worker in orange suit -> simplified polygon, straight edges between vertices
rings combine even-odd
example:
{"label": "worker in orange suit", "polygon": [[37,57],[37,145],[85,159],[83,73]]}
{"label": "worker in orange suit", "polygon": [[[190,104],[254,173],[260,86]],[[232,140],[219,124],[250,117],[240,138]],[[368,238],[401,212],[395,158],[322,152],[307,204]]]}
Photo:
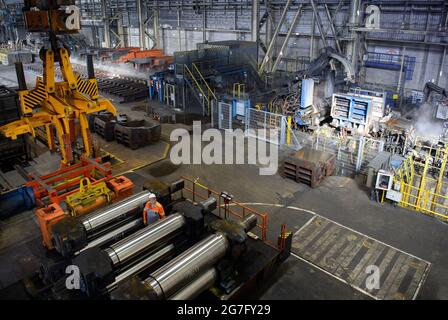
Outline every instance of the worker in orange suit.
{"label": "worker in orange suit", "polygon": [[145,225],[148,225],[156,221],[165,217],[165,214],[163,206],[157,201],[157,198],[155,194],[151,193],[149,196],[149,200],[146,204],[143,213],[143,221]]}

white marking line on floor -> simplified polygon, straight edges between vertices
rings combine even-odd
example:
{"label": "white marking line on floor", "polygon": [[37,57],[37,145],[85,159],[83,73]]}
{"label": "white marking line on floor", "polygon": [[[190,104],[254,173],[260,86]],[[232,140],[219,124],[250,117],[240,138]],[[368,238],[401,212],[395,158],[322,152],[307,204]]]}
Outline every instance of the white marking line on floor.
{"label": "white marking line on floor", "polygon": [[421,288],[426,280],[427,277],[429,273],[431,267],[431,263],[429,263],[422,276],[421,280],[418,285],[414,294],[412,300],[415,300]]}
{"label": "white marking line on floor", "polygon": [[292,252],[291,251],[291,255],[300,260],[317,269],[334,278],[343,283],[347,285],[353,289],[358,291],[372,298],[373,299],[377,300],[379,299],[368,292],[358,287],[351,284],[345,280],[337,276],[318,266],[303,258]]}
{"label": "white marking line on floor", "polygon": [[[350,228],[323,216],[316,213],[316,212],[309,210],[293,206],[287,206],[280,204],[258,203],[240,203],[241,205],[250,206],[250,205],[257,206],[268,206],[279,207],[293,210],[306,212],[314,215],[316,215],[312,218],[303,226],[297,231],[293,234],[295,235],[303,229],[307,225],[317,216],[327,220],[362,236],[364,236],[373,240],[388,247],[398,251],[428,264],[424,274],[421,279],[413,296],[412,300],[415,300],[425,280],[428,275],[431,265],[431,263],[423,259],[380,241],[374,238]],[[300,257],[295,254],[291,253],[294,256],[312,265],[326,273],[331,274],[335,278],[347,284],[349,284],[346,281],[328,272],[306,260]],[[370,296],[372,296],[364,291],[364,290],[359,288],[359,292],[360,291]],[[351,285],[350,286],[355,289],[357,288]]]}
{"label": "white marking line on floor", "polygon": [[296,235],[298,233],[310,224],[311,224],[311,222],[318,216],[316,215],[314,216],[310,219],[298,230],[293,234]]}

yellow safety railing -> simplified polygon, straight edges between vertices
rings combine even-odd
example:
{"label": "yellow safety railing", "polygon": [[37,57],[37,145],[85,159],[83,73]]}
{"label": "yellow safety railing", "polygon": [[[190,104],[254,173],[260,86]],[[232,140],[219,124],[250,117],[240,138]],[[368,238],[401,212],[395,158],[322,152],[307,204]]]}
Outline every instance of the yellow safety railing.
{"label": "yellow safety railing", "polygon": [[448,220],[448,182],[446,169],[446,165],[448,158],[448,145],[444,148],[429,146],[420,146],[422,150],[429,152],[421,159],[416,159],[412,156],[407,157],[400,168],[396,172],[394,179],[394,183],[399,183],[402,196],[399,206],[437,217],[444,220]]}
{"label": "yellow safety railing", "polygon": [[[216,100],[217,102],[215,94],[213,93],[207,83],[207,86],[206,84],[207,90],[207,95],[204,91],[198,80],[196,78],[190,68],[189,69],[187,65],[184,65],[184,67],[190,77],[200,92],[202,94],[203,98],[207,104],[208,114],[210,114],[211,110],[211,104],[212,100],[209,93],[211,92],[213,97],[215,98],[215,102]],[[195,67],[194,63],[192,67]],[[202,77],[202,74],[199,76]],[[200,73],[198,69],[199,75]]]}
{"label": "yellow safety railing", "polygon": [[233,97],[240,98],[245,94],[245,84],[241,83],[234,83],[233,86]]}
{"label": "yellow safety railing", "polygon": [[290,145],[291,143],[291,133],[292,125],[291,127],[292,121],[292,117],[290,116],[288,116],[287,121],[287,145]]}
{"label": "yellow safety railing", "polygon": [[206,87],[208,92],[208,96],[211,97],[217,101],[216,95],[210,87],[208,83],[204,78],[202,74],[198,68],[197,67],[195,63],[192,63],[193,68],[197,73],[202,81]]}

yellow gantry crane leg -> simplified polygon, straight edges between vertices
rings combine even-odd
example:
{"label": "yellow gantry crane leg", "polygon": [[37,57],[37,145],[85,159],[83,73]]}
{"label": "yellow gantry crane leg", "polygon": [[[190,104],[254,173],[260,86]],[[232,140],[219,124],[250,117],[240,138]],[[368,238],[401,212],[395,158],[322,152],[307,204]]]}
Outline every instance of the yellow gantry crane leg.
{"label": "yellow gantry crane leg", "polygon": [[[49,149],[54,149],[54,142],[51,127],[55,128],[62,160],[62,165],[70,165],[74,160],[72,142],[76,138],[73,124],[76,120],[80,125],[83,144],[83,156],[90,157],[92,153],[92,146],[88,124],[87,115],[94,112],[107,111],[116,116],[116,110],[112,103],[107,99],[99,97],[98,86],[95,78],[83,80],[80,75],[75,76],[70,61],[69,52],[64,48],[59,48],[57,54],[51,50],[44,50],[41,58],[44,63],[43,77],[37,77],[35,89],[19,91],[19,99],[23,116],[21,119],[0,127],[0,133],[9,138],[16,139],[20,135],[29,133],[36,137],[35,128],[44,126]],[[55,82],[55,60],[59,61],[63,81]]]}
{"label": "yellow gantry crane leg", "polygon": [[[20,135],[29,133],[36,137],[36,127],[43,127],[45,133],[48,146],[52,151],[55,147],[54,136],[57,137],[63,165],[70,165],[74,160],[72,144],[76,142],[76,135],[75,122],[80,124],[83,143],[82,155],[89,157],[92,152],[92,147],[87,119],[88,114],[107,110],[116,116],[116,109],[108,99],[100,98],[97,82],[93,74],[91,56],[88,56],[88,69],[89,79],[82,79],[80,74],[74,74],[70,59],[70,52],[60,44],[57,35],[78,33],[80,29],[80,18],[73,16],[59,1],[41,0],[43,1],[25,0],[23,10],[26,28],[30,32],[43,32],[48,33],[50,48],[42,48],[39,55],[43,63],[43,75],[36,78],[36,86],[28,91],[24,80],[23,69],[20,64],[19,88],[18,93],[21,111],[21,119],[0,127],[0,133],[9,138],[16,139]],[[55,76],[55,63],[59,63],[63,79],[57,83]],[[53,128],[57,132],[53,137]]]}

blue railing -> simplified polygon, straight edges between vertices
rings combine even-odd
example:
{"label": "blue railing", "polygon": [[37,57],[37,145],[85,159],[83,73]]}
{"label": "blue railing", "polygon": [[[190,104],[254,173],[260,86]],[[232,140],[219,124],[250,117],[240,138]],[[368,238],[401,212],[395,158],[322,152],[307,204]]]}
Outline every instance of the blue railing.
{"label": "blue railing", "polygon": [[[367,52],[367,60],[365,63],[366,67],[390,70],[400,71],[403,57],[398,54],[389,54],[383,53]],[[405,74],[405,80],[412,80],[415,68],[416,58],[411,56],[405,55],[404,58],[403,71]]]}

